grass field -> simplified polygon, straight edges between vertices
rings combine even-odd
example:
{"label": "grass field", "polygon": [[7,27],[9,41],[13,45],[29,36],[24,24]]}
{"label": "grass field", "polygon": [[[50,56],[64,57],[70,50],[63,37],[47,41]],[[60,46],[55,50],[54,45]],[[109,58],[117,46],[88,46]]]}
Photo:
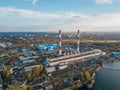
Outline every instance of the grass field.
{"label": "grass field", "polygon": [[[79,41],[82,43],[120,43],[120,40],[87,40],[83,39]],[[61,41],[64,43],[76,43],[78,41],[75,39],[71,39],[65,40],[65,39]]]}

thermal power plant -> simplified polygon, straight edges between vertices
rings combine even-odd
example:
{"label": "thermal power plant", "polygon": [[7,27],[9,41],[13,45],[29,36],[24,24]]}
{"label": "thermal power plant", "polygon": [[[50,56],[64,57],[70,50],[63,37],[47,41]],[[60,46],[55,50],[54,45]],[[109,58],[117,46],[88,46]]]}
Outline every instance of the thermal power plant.
{"label": "thermal power plant", "polygon": [[61,30],[59,30],[59,55],[62,55],[62,48],[61,35]]}
{"label": "thermal power plant", "polygon": [[106,53],[101,51],[100,49],[96,49],[89,51],[80,53],[80,39],[79,41],[80,37],[80,32],[78,29],[77,34],[77,50],[74,51],[75,52],[76,51],[76,53],[72,53],[68,47],[66,51],[66,49],[64,50],[63,51],[63,57],[62,54],[62,46],[61,37],[62,39],[61,34],[61,30],[59,30],[59,57],[55,58],[51,58],[49,61],[49,65],[52,66],[59,65],[59,64],[64,62],[67,63],[78,61],[86,61],[86,59],[90,58],[99,57],[105,55],[106,55]]}
{"label": "thermal power plant", "polygon": [[59,50],[58,53],[57,57],[52,58],[47,61],[50,62],[45,65],[51,66],[55,66],[60,64],[61,63],[66,62],[64,63],[69,63],[77,61],[83,61],[81,62],[85,61],[90,58],[92,58],[96,57],[94,58],[99,57],[105,55],[106,55],[106,53],[101,51],[100,49],[95,49],[85,52],[80,53],[80,39],[79,41],[80,37],[80,32],[78,29],[77,34],[77,49],[72,48],[70,47],[69,49],[69,45],[66,49],[64,46],[63,44],[63,46],[64,50],[62,52],[62,34],[60,29],[59,32],[59,36],[58,40],[59,40],[58,44],[43,45],[39,45],[37,48],[41,51],[42,50],[49,50],[47,51],[51,50],[55,50],[53,49]]}
{"label": "thermal power plant", "polygon": [[79,39],[80,35],[80,31],[78,29],[77,36],[77,50],[78,54],[80,51],[79,46],[80,48],[80,43]]}

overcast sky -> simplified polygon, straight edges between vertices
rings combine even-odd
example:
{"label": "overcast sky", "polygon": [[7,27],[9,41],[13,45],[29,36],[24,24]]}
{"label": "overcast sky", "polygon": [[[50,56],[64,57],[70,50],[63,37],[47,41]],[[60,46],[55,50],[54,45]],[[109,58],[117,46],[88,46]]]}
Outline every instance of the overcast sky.
{"label": "overcast sky", "polygon": [[120,0],[0,0],[0,32],[41,32],[48,31],[50,32],[57,31],[60,29],[64,31],[77,31],[77,29],[80,29],[82,31],[120,31]]}

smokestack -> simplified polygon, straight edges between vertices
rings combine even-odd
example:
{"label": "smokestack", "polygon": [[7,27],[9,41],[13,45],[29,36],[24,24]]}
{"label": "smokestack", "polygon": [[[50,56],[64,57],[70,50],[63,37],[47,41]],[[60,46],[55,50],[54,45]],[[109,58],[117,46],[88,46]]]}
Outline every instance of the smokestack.
{"label": "smokestack", "polygon": [[59,30],[59,55],[62,55],[62,51],[61,40],[61,30]]}
{"label": "smokestack", "polygon": [[77,36],[77,52],[79,53],[80,52],[79,49],[80,43],[79,39],[80,35],[80,31],[78,29]]}

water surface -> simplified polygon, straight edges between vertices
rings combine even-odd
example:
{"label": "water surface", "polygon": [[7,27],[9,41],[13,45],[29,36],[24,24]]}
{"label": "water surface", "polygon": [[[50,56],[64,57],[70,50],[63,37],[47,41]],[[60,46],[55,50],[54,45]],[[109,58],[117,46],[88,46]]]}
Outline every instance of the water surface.
{"label": "water surface", "polygon": [[[96,75],[95,78],[96,84],[94,88],[91,90],[120,90],[120,71],[110,70],[104,69],[100,69]],[[105,67],[114,68],[120,68],[120,62],[115,62],[113,63],[109,63],[105,65]]]}

